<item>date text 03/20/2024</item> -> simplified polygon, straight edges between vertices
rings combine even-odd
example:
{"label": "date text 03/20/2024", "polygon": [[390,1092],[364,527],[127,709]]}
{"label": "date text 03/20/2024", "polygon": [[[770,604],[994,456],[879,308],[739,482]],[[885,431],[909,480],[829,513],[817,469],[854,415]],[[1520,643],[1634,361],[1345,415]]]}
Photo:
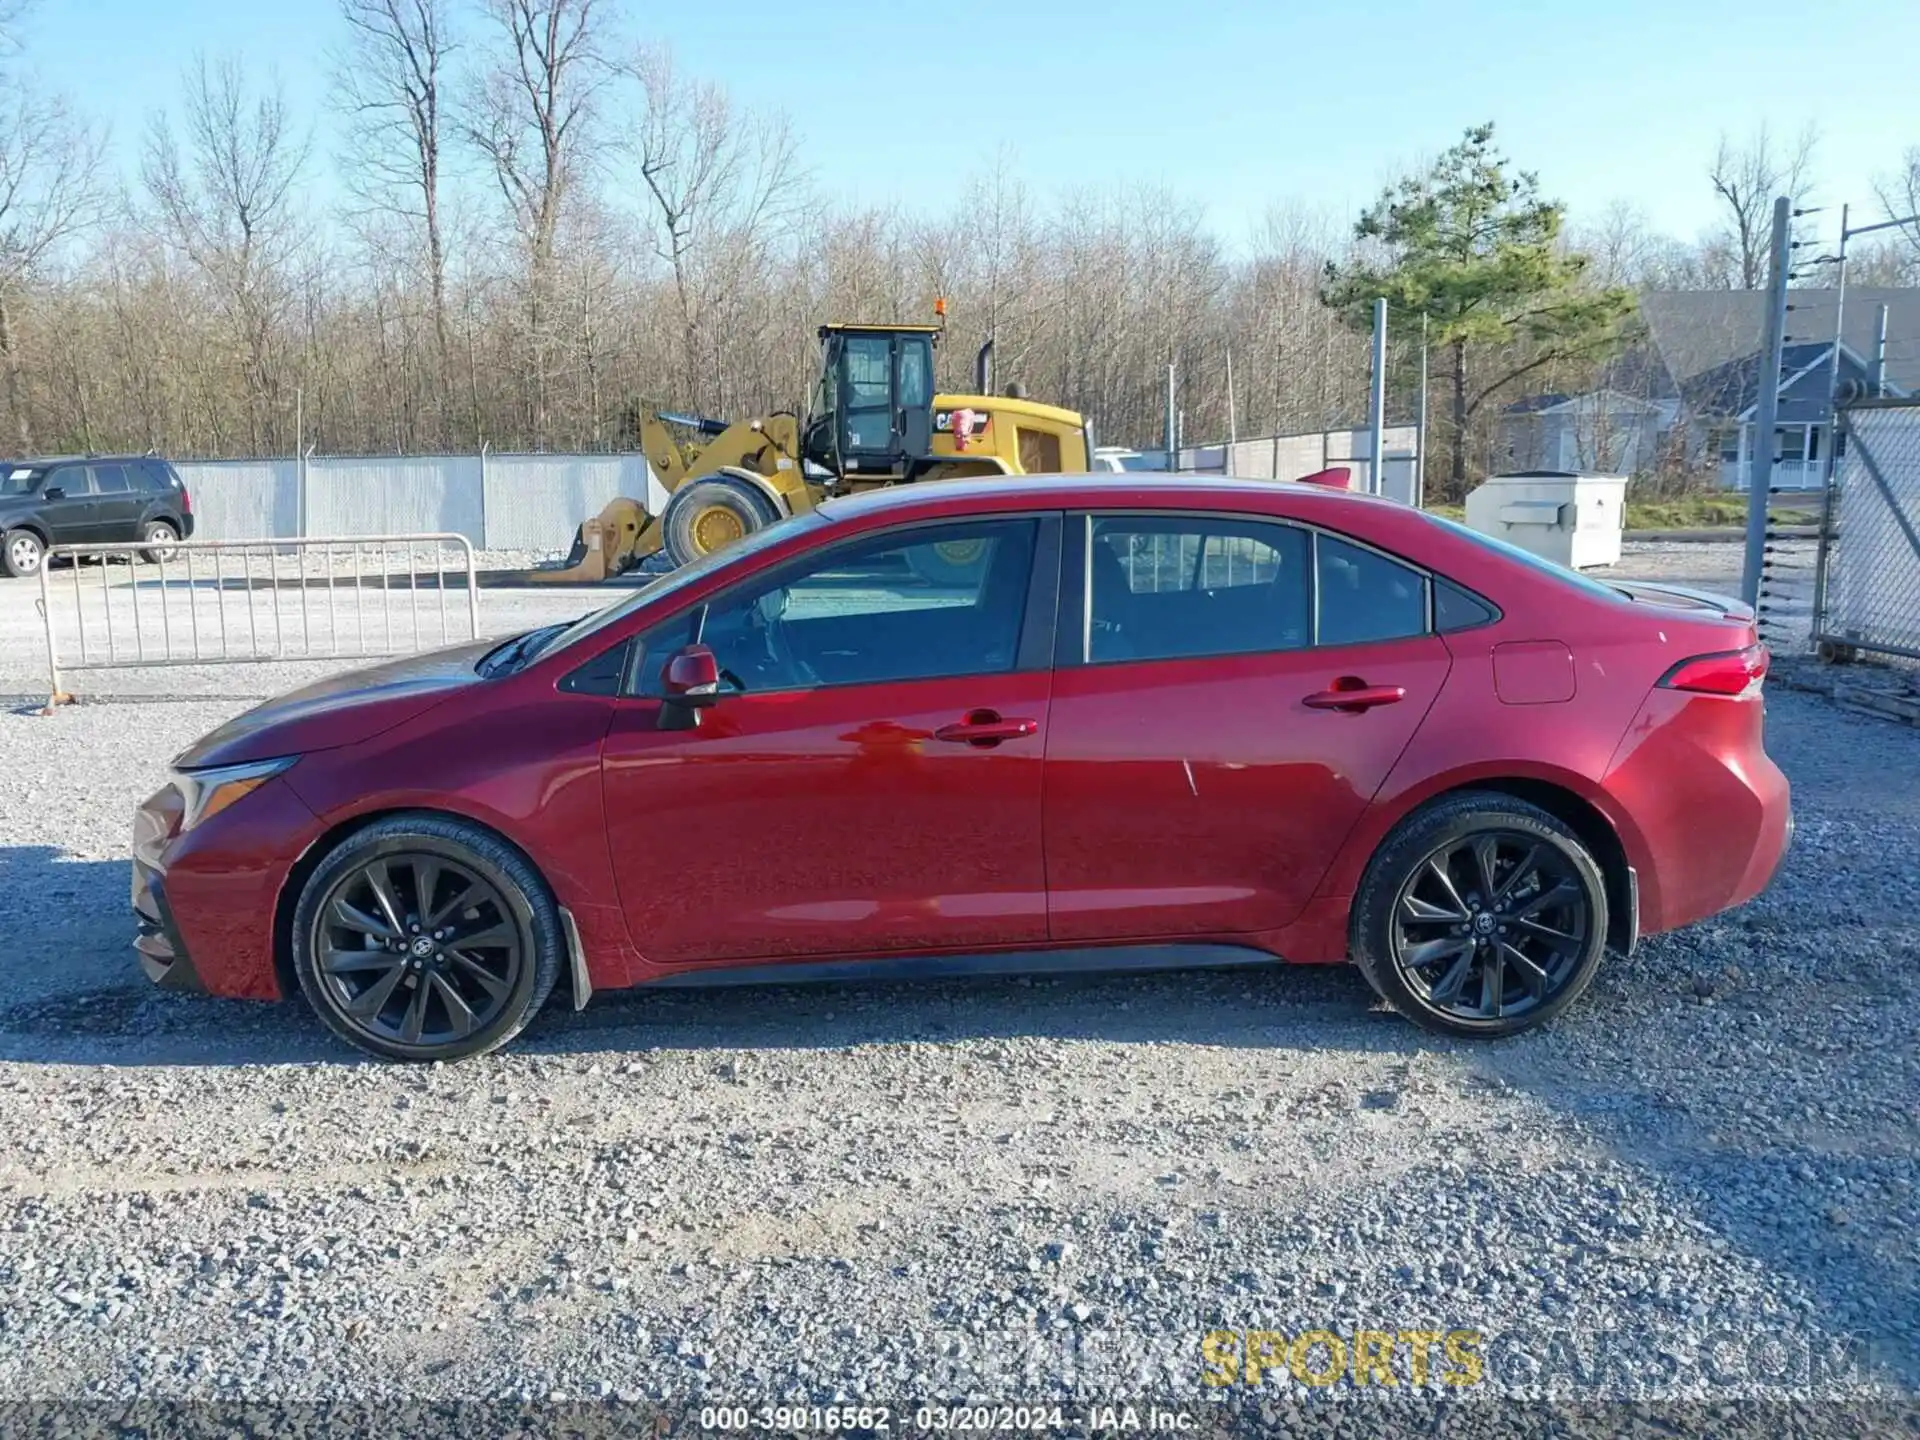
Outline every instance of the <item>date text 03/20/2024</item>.
{"label": "date text 03/20/2024", "polygon": [[1124,1404],[1096,1404],[1082,1408],[1042,1405],[921,1406],[911,1411],[896,1412],[884,1406],[706,1406],[699,1412],[700,1429],[713,1432],[870,1433],[900,1430],[923,1433],[1041,1433],[1062,1431],[1179,1433],[1196,1429],[1196,1417],[1185,1411]]}

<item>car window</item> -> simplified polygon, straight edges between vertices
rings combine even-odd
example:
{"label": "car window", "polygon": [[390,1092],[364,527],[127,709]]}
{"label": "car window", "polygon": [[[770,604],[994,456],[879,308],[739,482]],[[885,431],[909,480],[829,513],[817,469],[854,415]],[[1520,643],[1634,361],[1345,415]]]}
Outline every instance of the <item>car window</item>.
{"label": "car window", "polygon": [[126,493],[132,489],[125,465],[96,465],[91,468],[96,493],[104,495]]}
{"label": "car window", "polygon": [[723,690],[750,693],[1006,672],[1016,664],[1025,613],[1038,521],[1023,519],[966,522],[882,535],[786,566],[677,616],[644,637],[639,693],[658,696],[660,673],[671,654],[696,639],[713,649],[723,671]]}
{"label": "car window", "polygon": [[1485,600],[1451,581],[1436,576],[1434,584],[1434,628],[1440,633],[1451,633],[1489,623],[1499,618],[1497,610]]}
{"label": "car window", "polygon": [[0,475],[0,497],[25,495],[38,488],[43,472],[29,467],[7,467]]}
{"label": "car window", "polygon": [[1317,587],[1316,643],[1323,646],[1353,644],[1423,635],[1427,630],[1426,578],[1417,570],[1369,549],[1320,533],[1315,536]]}
{"label": "car window", "polygon": [[165,466],[158,462],[149,461],[128,467],[130,476],[134,481],[136,488],[152,491],[166,491],[173,488],[173,483]]}
{"label": "car window", "polygon": [[1308,645],[1311,637],[1311,582],[1308,532],[1297,527],[1249,518],[1095,516],[1087,536],[1087,609],[1086,658],[1094,663],[1290,650]]}
{"label": "car window", "polygon": [[53,469],[47,476],[44,489],[61,488],[66,498],[76,498],[93,494],[87,468],[83,466],[64,466]]}

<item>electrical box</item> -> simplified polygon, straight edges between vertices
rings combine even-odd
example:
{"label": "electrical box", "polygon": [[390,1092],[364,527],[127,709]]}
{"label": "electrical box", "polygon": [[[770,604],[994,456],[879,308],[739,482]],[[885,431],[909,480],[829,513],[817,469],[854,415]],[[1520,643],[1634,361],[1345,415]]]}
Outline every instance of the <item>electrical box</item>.
{"label": "electrical box", "polygon": [[1574,570],[1617,564],[1621,556],[1627,477],[1556,472],[1526,472],[1491,476],[1466,497],[1466,524],[1473,530],[1505,541],[1540,557]]}

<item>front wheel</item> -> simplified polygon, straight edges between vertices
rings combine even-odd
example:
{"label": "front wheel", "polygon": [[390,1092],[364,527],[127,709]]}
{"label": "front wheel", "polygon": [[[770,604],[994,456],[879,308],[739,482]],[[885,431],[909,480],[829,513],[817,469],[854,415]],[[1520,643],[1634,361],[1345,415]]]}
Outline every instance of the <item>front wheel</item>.
{"label": "front wheel", "polygon": [[695,480],[674,492],[662,515],[663,547],[676,566],[684,565],[726,547],[774,522],[779,517],[770,501],[749,484],[731,476],[717,475]]}
{"label": "front wheel", "polygon": [[25,578],[37,575],[44,561],[45,547],[37,535],[30,530],[18,529],[6,533],[0,540],[0,566],[9,577]]}
{"label": "front wheel", "polygon": [[1590,852],[1570,827],[1540,808],[1496,792],[1462,794],[1412,815],[1390,834],[1369,865],[1354,904],[1350,939],[1355,959],[1372,987],[1400,1013],[1437,1033],[1488,1038],[1516,1034],[1547,1022],[1571,1005],[1590,984],[1605,951],[1609,917],[1604,876]]}
{"label": "front wheel", "polygon": [[451,817],[417,813],[380,820],[346,837],[324,859],[303,887],[293,922],[293,966],[301,991],[323,1024],[348,1043],[382,1058],[419,1062],[457,1059],[492,1051],[521,1032],[547,998],[558,977],[564,946],[556,905],[527,858],[488,831]]}

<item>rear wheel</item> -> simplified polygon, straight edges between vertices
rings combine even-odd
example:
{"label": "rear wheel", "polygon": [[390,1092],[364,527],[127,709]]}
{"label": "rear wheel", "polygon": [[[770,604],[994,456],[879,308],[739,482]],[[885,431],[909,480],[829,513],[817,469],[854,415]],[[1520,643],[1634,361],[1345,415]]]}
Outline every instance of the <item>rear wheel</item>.
{"label": "rear wheel", "polygon": [[731,476],[709,476],[679,488],[670,499],[663,514],[663,547],[677,567],[717,551],[774,522],[780,516],[770,501],[750,484]]}
{"label": "rear wheel", "polygon": [[1351,938],[1354,957],[1373,988],[1404,1016],[1437,1033],[1491,1038],[1515,1034],[1546,1022],[1571,1005],[1590,984],[1604,953],[1609,920],[1603,872],[1577,835],[1552,814],[1506,795],[1484,792],[1460,795],[1411,816],[1386,839],[1369,866],[1354,905]]}
{"label": "rear wheel", "polygon": [[180,536],[174,525],[165,521],[153,521],[144,526],[142,538],[147,547],[140,552],[140,558],[152,565],[173,559]]}
{"label": "rear wheel", "polygon": [[341,841],[313,872],[302,891],[293,923],[293,967],[304,998],[327,1027],[352,1045],[383,1058],[413,1061],[452,1060],[491,1051],[516,1036],[543,1004],[557,980],[564,947],[557,909],[544,883],[523,856],[492,834],[462,820],[422,814],[379,820]]}
{"label": "rear wheel", "polygon": [[9,577],[26,578],[37,574],[44,562],[45,545],[33,531],[17,529],[5,533],[0,539],[0,566]]}

